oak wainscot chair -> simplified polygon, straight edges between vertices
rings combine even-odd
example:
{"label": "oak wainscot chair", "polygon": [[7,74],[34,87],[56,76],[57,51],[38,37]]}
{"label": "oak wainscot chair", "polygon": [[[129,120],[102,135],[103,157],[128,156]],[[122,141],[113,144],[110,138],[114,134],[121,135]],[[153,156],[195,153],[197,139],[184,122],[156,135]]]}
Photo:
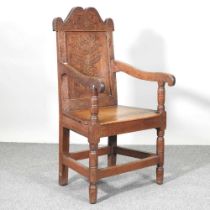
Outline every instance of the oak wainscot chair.
{"label": "oak wainscot chair", "polygon": [[[175,76],[163,73],[145,72],[137,69],[114,59],[112,33],[114,28],[112,19],[102,20],[96,9],[92,8],[85,9],[78,7],[72,9],[67,17],[64,21],[60,18],[53,19],[53,30],[56,31],[57,39],[57,53],[58,73],[59,95],[59,185],[67,185],[68,181],[68,168],[71,168],[89,179],[89,199],[90,203],[96,203],[97,199],[97,181],[103,178],[150,166],[157,165],[156,174],[156,180],[157,184],[162,184],[164,172],[163,166],[164,160],[164,131],[166,127],[166,113],[164,105],[165,99],[165,83],[172,87],[175,83]],[[158,100],[157,110],[146,109],[123,106],[118,105],[117,98],[116,75],[119,71],[124,72],[139,79],[157,82],[158,86],[157,96]],[[117,135],[146,129],[157,129],[157,145],[156,153],[148,153],[124,148],[117,146]],[[78,152],[69,152],[69,131],[72,130],[88,138],[89,145],[89,150]],[[117,154],[138,158],[139,160],[124,164],[116,165],[116,158]],[[104,168],[98,168],[98,156],[107,155],[108,159],[108,167]],[[108,137],[108,146],[104,147],[98,147],[99,142],[101,137]],[[87,167],[76,160],[89,158],[89,167]]]}

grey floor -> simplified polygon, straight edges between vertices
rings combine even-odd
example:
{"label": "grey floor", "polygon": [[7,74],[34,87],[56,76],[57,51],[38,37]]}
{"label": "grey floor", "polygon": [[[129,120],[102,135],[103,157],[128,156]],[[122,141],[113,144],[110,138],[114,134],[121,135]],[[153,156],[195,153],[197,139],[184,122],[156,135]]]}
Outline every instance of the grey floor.
{"label": "grey floor", "polygon": [[[165,169],[165,183],[161,186],[155,184],[155,167],[139,170],[101,180],[98,184],[98,203],[94,205],[88,204],[88,183],[86,179],[71,170],[69,172],[69,185],[62,187],[57,184],[57,168],[58,164],[57,155],[58,150],[57,145],[41,144],[28,144],[0,143],[0,210],[29,210],[34,209],[67,210],[110,209],[136,210],[147,209],[145,210],[153,209],[168,210],[173,209],[180,210],[203,209],[207,210],[210,209],[210,146],[166,146]],[[149,146],[136,146],[135,149],[143,149],[149,151],[153,151],[155,147]],[[106,157],[101,157],[99,163],[102,168],[106,163]],[[119,156],[118,162],[130,161],[130,158]],[[73,145],[72,150],[84,149],[84,146]],[[83,164],[87,164],[86,160]]]}

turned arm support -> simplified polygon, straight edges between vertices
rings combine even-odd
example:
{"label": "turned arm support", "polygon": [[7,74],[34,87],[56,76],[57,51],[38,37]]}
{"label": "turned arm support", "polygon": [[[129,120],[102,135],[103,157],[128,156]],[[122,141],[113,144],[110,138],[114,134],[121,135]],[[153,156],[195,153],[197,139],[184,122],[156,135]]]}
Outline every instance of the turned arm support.
{"label": "turned arm support", "polygon": [[112,64],[112,71],[115,72],[121,71],[126,73],[130,75],[139,79],[150,81],[155,81],[158,83],[158,87],[157,94],[158,104],[157,111],[160,113],[164,113],[165,111],[165,83],[168,83],[169,86],[174,86],[175,84],[175,78],[173,75],[164,73],[154,72],[147,72],[140,70],[137,69],[129,65],[119,61],[113,61]]}
{"label": "turned arm support", "polygon": [[105,84],[101,81],[101,79],[95,77],[87,76],[77,70],[73,67],[67,63],[61,63],[61,74],[65,74],[69,76],[82,85],[86,88],[88,88],[91,92],[93,88],[97,90],[98,93],[100,93],[104,92],[105,88]]}
{"label": "turned arm support", "polygon": [[165,82],[158,82],[158,86],[157,95],[158,104],[157,109],[159,113],[164,113],[165,111]]}
{"label": "turned arm support", "polygon": [[175,78],[173,75],[165,73],[155,72],[148,72],[140,70],[137,69],[129,65],[119,61],[113,61],[112,64],[112,71],[115,72],[121,71],[126,73],[130,75],[139,79],[150,81],[152,81],[168,83],[169,86],[171,86],[175,85]]}
{"label": "turned arm support", "polygon": [[93,124],[97,123],[98,119],[99,106],[97,105],[99,104],[98,99],[98,92],[96,88],[94,86],[92,89],[91,104],[90,111],[91,115],[90,119],[92,123]]}

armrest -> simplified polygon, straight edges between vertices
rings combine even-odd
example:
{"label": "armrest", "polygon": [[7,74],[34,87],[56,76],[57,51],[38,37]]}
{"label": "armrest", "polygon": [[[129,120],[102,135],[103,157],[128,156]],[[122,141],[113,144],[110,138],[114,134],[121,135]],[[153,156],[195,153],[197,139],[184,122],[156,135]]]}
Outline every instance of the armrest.
{"label": "armrest", "polygon": [[62,74],[66,74],[73,78],[75,80],[79,83],[86,87],[90,89],[96,88],[99,93],[100,93],[104,92],[105,88],[105,84],[101,81],[101,79],[94,77],[87,76],[83,74],[67,63],[60,63],[61,65]]}
{"label": "armrest", "polygon": [[164,82],[168,83],[169,86],[171,86],[175,85],[175,78],[173,75],[164,73],[156,72],[147,72],[140,70],[137,69],[129,65],[119,61],[113,61],[112,66],[112,70],[115,72],[121,71],[126,73],[130,75],[139,79],[150,81]]}

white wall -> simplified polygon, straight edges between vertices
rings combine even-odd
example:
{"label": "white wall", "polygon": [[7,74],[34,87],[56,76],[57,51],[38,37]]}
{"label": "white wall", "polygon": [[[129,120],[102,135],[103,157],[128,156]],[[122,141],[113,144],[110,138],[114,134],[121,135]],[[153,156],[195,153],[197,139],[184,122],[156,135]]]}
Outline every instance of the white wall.
{"label": "white wall", "polygon": [[[177,77],[177,83],[175,87],[167,89],[168,128],[166,134],[166,144],[210,144],[210,86],[209,82],[210,70],[210,29],[209,25],[210,15],[210,0],[178,0],[174,1],[164,0],[147,0],[113,1],[84,0],[70,1],[58,0],[54,1],[40,0],[32,1],[22,0],[16,1],[8,0],[1,3],[0,12],[0,141],[11,142],[57,142],[58,134],[58,112],[55,34],[52,30],[52,18],[59,16],[65,17],[70,9],[75,6],[93,6],[97,8],[103,18],[112,17],[115,23],[114,39],[115,43],[115,57],[142,69],[156,71],[171,72]],[[129,105],[156,108],[156,84],[137,80],[120,73],[118,77],[119,103]],[[121,144],[151,144],[155,142],[155,131],[147,131],[146,132],[129,134],[120,136]],[[73,134],[73,143],[86,143],[85,139]]]}

